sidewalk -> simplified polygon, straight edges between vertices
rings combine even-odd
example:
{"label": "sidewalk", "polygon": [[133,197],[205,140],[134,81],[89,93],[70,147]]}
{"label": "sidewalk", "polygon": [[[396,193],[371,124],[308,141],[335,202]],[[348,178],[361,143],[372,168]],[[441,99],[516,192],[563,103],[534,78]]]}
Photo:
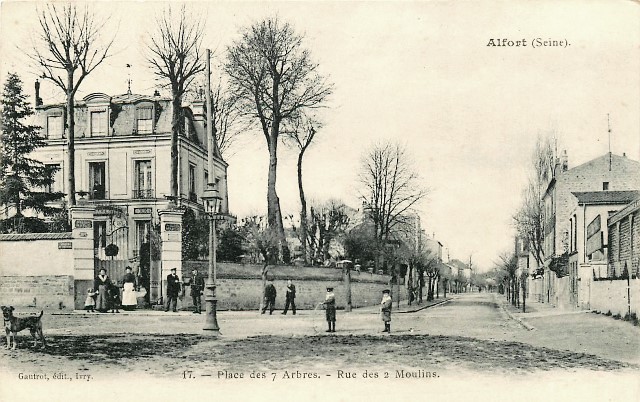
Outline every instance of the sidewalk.
{"label": "sidewalk", "polygon": [[[138,309],[131,311],[125,311],[121,309],[119,313],[110,313],[88,312],[84,310],[62,311],[51,312],[51,316],[65,316],[74,315],[97,316],[164,316],[168,317],[175,316],[195,316],[191,310],[180,310],[177,312],[166,312],[161,309],[157,310],[151,309]],[[394,301],[392,313],[414,313],[433,306],[445,303],[451,300],[451,297],[441,298],[443,297],[427,302],[426,297],[421,304],[415,302],[409,307],[406,300],[401,300],[400,307]],[[353,308],[351,313],[360,314],[379,314],[379,305],[365,307]],[[247,314],[255,314],[259,311],[257,310],[218,310],[218,313],[222,313],[225,315],[236,315],[241,316]],[[297,309],[297,315],[304,315],[315,314],[318,309]],[[277,308],[273,314],[279,314],[283,311]],[[340,312],[344,312],[344,309],[339,309]],[[202,315],[206,312],[203,310]]]}
{"label": "sidewalk", "polygon": [[525,306],[526,312],[522,312],[522,303],[519,308],[514,306],[507,300],[505,295],[493,294],[496,301],[501,307],[508,317],[516,321],[528,330],[532,330],[537,329],[527,321],[530,319],[569,315],[583,314],[589,312],[589,310],[569,310],[555,307],[548,303],[541,303],[534,301],[527,301]]}
{"label": "sidewalk", "polygon": [[[445,298],[441,297],[428,302],[424,299],[422,303],[413,302],[411,306],[409,306],[406,300],[400,301],[400,306],[398,306],[397,301],[393,303],[392,309],[392,313],[414,313],[430,307],[431,307],[445,303],[451,300],[453,298],[449,297]],[[369,306],[367,307],[363,307],[352,310],[352,313],[373,314],[380,314],[380,306]]]}

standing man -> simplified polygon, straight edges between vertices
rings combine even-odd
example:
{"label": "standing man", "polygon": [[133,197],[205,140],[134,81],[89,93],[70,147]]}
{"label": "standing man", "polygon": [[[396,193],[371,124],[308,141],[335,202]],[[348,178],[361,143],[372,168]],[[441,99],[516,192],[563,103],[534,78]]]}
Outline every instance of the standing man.
{"label": "standing man", "polygon": [[381,332],[386,332],[390,333],[391,312],[392,308],[392,299],[390,296],[390,289],[386,289],[382,291],[383,295],[380,309],[381,313],[381,318],[384,323],[385,329]]}
{"label": "standing man", "polygon": [[336,304],[335,295],[332,287],[326,287],[327,292],[323,304],[325,306],[326,314],[326,318],[328,325],[328,330],[325,332],[335,332],[336,312]]}
{"label": "standing man", "polygon": [[173,301],[172,311],[177,313],[177,299],[181,289],[179,278],[176,273],[177,269],[172,267],[171,274],[167,276],[167,302],[165,312],[168,312],[171,306],[171,302]]}
{"label": "standing man", "polygon": [[291,280],[287,280],[286,297],[286,301],[284,310],[281,314],[286,315],[289,308],[290,305],[294,316],[296,313],[296,309],[295,300],[296,292],[295,285],[293,285]]}
{"label": "standing man", "polygon": [[265,288],[265,301],[263,311],[262,309],[262,314],[264,314],[268,307],[271,315],[275,308],[275,301],[277,292],[275,287],[271,279],[269,281]]}
{"label": "standing man", "polygon": [[201,295],[203,294],[204,286],[204,278],[200,275],[199,275],[198,271],[195,267],[192,271],[191,286],[191,294],[194,306],[194,312],[192,313],[201,314]]}

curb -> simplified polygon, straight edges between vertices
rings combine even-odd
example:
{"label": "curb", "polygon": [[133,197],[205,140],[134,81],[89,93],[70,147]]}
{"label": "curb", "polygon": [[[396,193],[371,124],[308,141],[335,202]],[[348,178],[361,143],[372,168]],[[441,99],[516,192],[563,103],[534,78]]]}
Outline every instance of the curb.
{"label": "curb", "polygon": [[452,299],[445,299],[447,300],[440,301],[434,304],[423,306],[417,309],[405,311],[399,311],[395,313],[400,314],[413,313],[418,312],[428,308],[433,307],[447,303]]}
{"label": "curb", "polygon": [[532,330],[536,330],[536,328],[529,324],[525,322],[520,318],[519,317],[515,317],[512,313],[507,310],[502,302],[498,302],[498,300],[496,300],[496,296],[494,294],[494,300],[500,307],[503,312],[505,312],[509,319],[511,319],[515,321],[519,324],[524,328],[530,331]]}

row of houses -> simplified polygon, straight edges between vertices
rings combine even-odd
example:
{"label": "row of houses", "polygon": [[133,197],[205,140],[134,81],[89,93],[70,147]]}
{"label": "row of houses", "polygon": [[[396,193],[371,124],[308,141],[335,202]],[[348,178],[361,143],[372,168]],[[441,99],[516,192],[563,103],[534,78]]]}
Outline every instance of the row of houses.
{"label": "row of houses", "polygon": [[609,153],[570,169],[566,150],[548,173],[548,181],[543,193],[543,231],[542,252],[536,257],[527,239],[516,238],[515,250],[518,261],[518,278],[523,274],[528,275],[525,290],[528,298],[564,309],[596,309],[604,312],[616,310],[621,315],[636,312],[640,295],[640,226],[638,219],[640,204],[640,163],[630,159],[624,155],[620,156]]}

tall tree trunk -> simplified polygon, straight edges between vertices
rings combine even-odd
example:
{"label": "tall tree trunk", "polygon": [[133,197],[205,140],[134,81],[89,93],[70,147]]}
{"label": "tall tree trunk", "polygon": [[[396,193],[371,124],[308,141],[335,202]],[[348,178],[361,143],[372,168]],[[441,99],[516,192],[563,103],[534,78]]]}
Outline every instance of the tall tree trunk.
{"label": "tall tree trunk", "polygon": [[270,155],[269,160],[267,201],[268,207],[267,215],[269,227],[275,229],[277,234],[278,234],[280,246],[280,258],[284,258],[286,260],[289,253],[288,246],[287,246],[279,200],[276,189],[277,167],[277,130],[275,122],[272,127],[269,143],[269,151]]}
{"label": "tall tree trunk", "polygon": [[[177,201],[179,195],[178,192],[178,172],[179,168],[178,163],[178,139],[181,128],[181,99],[176,90],[172,90],[172,117],[171,148],[170,154],[171,158],[171,163],[170,186],[171,196]],[[211,176],[211,181],[215,183],[215,177]],[[214,172],[209,172],[210,176],[214,174]]]}
{"label": "tall tree trunk", "polygon": [[351,312],[352,310],[352,303],[351,282],[351,270],[347,263],[347,265],[345,268],[345,274],[346,296],[346,304],[345,311],[347,312]]}
{"label": "tall tree trunk", "polygon": [[[67,155],[68,187],[68,193],[67,197],[69,206],[72,206],[76,204],[75,195],[75,120],[74,112],[75,106],[74,100],[75,92],[69,89],[67,93],[66,106],[67,146]],[[73,71],[67,71],[67,88],[73,88],[74,84],[73,82],[74,78]]]}
{"label": "tall tree trunk", "polygon": [[304,152],[304,147],[300,152],[298,156],[297,168],[298,180],[298,184],[301,207],[300,216],[300,229],[301,233],[300,237],[302,249],[302,253],[305,265],[308,265],[308,246],[307,248],[308,240],[308,230],[307,209],[305,196],[303,188],[302,177],[302,164]]}
{"label": "tall tree trunk", "polygon": [[263,312],[262,311],[265,305],[266,290],[266,286],[267,276],[269,268],[269,261],[265,259],[265,261],[262,269],[261,276],[262,287],[261,296],[259,307],[259,312]]}

